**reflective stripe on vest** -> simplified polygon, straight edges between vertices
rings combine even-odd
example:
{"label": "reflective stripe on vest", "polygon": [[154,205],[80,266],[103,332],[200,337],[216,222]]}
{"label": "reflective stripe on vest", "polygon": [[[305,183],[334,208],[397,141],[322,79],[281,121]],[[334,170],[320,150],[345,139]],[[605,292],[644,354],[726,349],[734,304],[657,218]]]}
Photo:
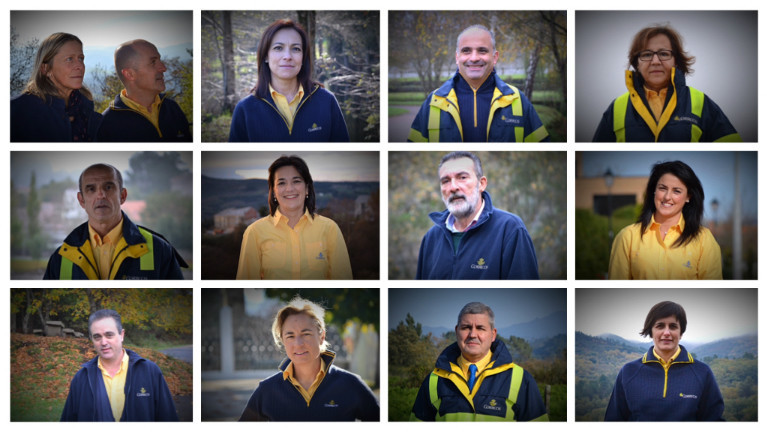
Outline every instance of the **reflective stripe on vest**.
{"label": "reflective stripe on vest", "polygon": [[439,142],[439,137],[441,111],[439,107],[434,106],[430,106],[430,113],[428,122],[429,142]]}
{"label": "reflective stripe on vest", "polygon": [[[702,116],[702,112],[704,100],[704,96],[703,92],[689,86],[691,105],[691,112],[700,119]],[[692,124],[691,129],[691,142],[699,142],[700,138],[702,135],[702,131],[698,125]]]}
{"label": "reflective stripe on vest", "polygon": [[524,374],[524,369],[515,363],[511,369],[511,377],[508,395],[506,399],[506,413],[505,417],[496,416],[478,413],[447,413],[443,416],[439,416],[439,410],[441,403],[437,390],[438,381],[440,377],[434,373],[431,374],[429,380],[429,398],[437,413],[435,420],[444,421],[515,421],[513,407],[517,402]]}
{"label": "reflective stripe on vest", "polygon": [[[511,105],[512,109],[512,115],[522,117],[523,115],[522,104],[521,99],[522,98],[518,97],[513,100]],[[524,126],[515,127],[515,142],[524,142]]]}
{"label": "reflective stripe on vest", "polygon": [[152,233],[148,231],[141,227],[138,227],[141,233],[146,240],[148,252],[140,257],[140,270],[145,271],[153,271],[154,269],[153,237]]}
{"label": "reflective stripe on vest", "polygon": [[625,119],[629,97],[629,93],[627,92],[616,99],[613,106],[613,128],[616,138],[616,142],[626,142],[625,135]]}
{"label": "reflective stripe on vest", "polygon": [[61,262],[59,280],[72,280],[72,275],[73,265],[74,265],[72,261],[66,258],[62,257]]}
{"label": "reflective stripe on vest", "polygon": [[[430,108],[430,112],[428,122],[428,130],[429,134],[428,139],[429,142],[439,142],[440,137],[439,134],[442,109],[432,105]],[[511,106],[513,116],[523,117],[523,111],[521,98],[515,98],[512,102]],[[524,126],[514,127],[515,137],[515,142],[524,142]],[[488,119],[488,142],[489,140],[489,129],[493,119]],[[417,141],[414,138],[413,141]]]}

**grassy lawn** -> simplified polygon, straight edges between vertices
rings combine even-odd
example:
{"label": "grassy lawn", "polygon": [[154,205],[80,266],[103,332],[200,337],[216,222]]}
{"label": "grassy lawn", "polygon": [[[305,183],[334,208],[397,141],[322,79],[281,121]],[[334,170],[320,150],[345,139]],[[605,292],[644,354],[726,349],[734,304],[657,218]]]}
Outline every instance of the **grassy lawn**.
{"label": "grassy lawn", "polygon": [[25,259],[11,259],[11,268],[12,272],[32,272],[40,270],[45,271],[47,264],[47,259],[43,260]]}
{"label": "grassy lawn", "polygon": [[421,105],[425,99],[425,95],[421,92],[402,92],[392,93],[390,92],[388,97],[389,105]]}
{"label": "grassy lawn", "polygon": [[388,116],[391,117],[408,113],[408,110],[401,108],[394,108],[390,106],[388,109]]}

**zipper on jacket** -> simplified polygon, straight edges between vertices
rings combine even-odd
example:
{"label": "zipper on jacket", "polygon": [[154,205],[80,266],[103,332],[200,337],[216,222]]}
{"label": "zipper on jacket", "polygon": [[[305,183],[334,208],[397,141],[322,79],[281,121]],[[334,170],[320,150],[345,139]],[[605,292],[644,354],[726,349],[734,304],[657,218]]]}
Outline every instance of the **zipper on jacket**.
{"label": "zipper on jacket", "polygon": [[95,267],[93,263],[89,260],[87,255],[81,250],[79,246],[78,245],[77,249],[80,254],[84,257],[86,261],[96,273],[99,277],[100,278],[101,277],[99,269]]}
{"label": "zipper on jacket", "polygon": [[[262,97],[261,100],[263,100],[268,106],[272,107],[283,120],[285,124],[288,129],[289,135],[292,135],[292,126],[288,126],[288,121],[278,108],[271,103],[265,98]],[[311,93],[309,94],[301,100],[293,115],[293,122],[295,125],[295,120],[297,116],[298,112],[303,105],[319,88],[319,86],[315,86]]]}
{"label": "zipper on jacket", "polygon": [[[159,113],[158,116],[158,126],[155,126],[147,117],[140,113],[128,107],[124,108],[119,108],[114,106],[114,100],[110,104],[110,108],[116,111],[127,111],[132,112],[140,116],[145,119],[149,120],[152,125],[156,130],[160,138],[163,138],[162,132],[159,128]],[[158,113],[161,108],[162,103],[165,99],[163,97],[157,107]]]}
{"label": "zipper on jacket", "polygon": [[[127,250],[130,246],[131,245],[127,245],[121,249],[115,256],[110,265],[110,275],[111,277],[112,269],[114,269],[114,265],[121,254]],[[117,272],[114,272],[114,273],[116,277]]]}

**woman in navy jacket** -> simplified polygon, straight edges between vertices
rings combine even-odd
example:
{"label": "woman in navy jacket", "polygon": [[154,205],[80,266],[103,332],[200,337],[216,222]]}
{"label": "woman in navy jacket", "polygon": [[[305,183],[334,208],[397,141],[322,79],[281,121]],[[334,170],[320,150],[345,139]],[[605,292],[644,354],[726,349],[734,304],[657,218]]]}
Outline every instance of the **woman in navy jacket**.
{"label": "woman in navy jacket", "polygon": [[38,50],[31,77],[22,94],[11,100],[11,142],[54,142],[93,141],[101,121],[101,114],[95,112],[91,92],[82,84],[85,73],[84,57],[81,40],[76,36],[66,33],[54,33],[44,40]]}
{"label": "woman in navy jacket", "polygon": [[349,142],[349,137],[344,118],[337,101],[333,95],[312,79],[312,67],[311,44],[304,29],[292,20],[278,20],[268,27],[261,39],[258,50],[258,83],[251,93],[236,105],[232,118],[229,141],[234,142]]}
{"label": "woman in navy jacket", "polygon": [[605,421],[723,421],[724,402],[716,380],[709,366],[693,358],[679,341],[687,326],[686,314],[681,305],[670,301],[664,301],[653,306],[647,316],[641,336],[652,336],[654,344],[642,358],[628,363],[619,372],[605,415]]}

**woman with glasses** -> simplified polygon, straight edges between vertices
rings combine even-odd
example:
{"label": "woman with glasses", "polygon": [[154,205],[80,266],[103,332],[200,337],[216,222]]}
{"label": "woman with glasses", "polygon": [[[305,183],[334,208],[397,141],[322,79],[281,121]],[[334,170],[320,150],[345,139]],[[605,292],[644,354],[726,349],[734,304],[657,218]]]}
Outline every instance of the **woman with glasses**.
{"label": "woman with glasses", "polygon": [[605,112],[593,138],[594,142],[723,142],[742,141],[740,136],[717,104],[702,92],[686,85],[685,77],[693,71],[690,67],[695,59],[683,49],[680,35],[668,25],[645,27],[635,35],[630,48],[628,58],[632,69],[625,72],[628,92],[614,100]]}

